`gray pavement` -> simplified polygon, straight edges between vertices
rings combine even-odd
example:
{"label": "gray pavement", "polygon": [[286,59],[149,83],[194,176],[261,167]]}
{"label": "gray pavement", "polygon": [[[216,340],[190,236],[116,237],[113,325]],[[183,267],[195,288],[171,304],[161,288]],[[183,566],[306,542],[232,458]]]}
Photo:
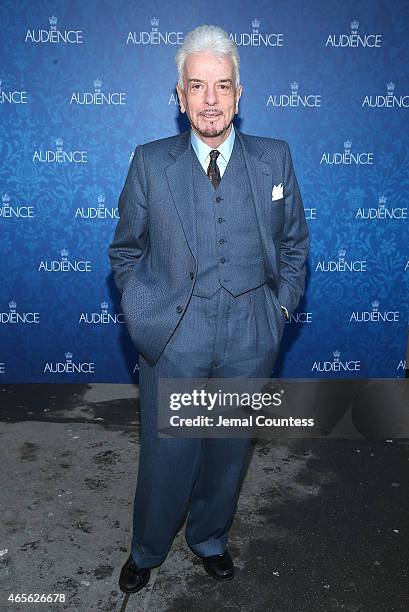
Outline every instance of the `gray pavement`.
{"label": "gray pavement", "polygon": [[[256,442],[228,544],[237,568],[235,580],[222,585],[205,574],[200,561],[188,548],[181,529],[163,566],[154,570],[148,587],[136,595],[124,596],[117,585],[119,571],[128,554],[131,532],[132,505],[138,457],[138,387],[131,385],[42,385],[4,385],[0,387],[1,511],[0,544],[0,610],[63,610],[87,612],[130,611],[176,612],[235,611],[317,612],[344,611],[384,612],[409,610],[409,550],[408,493],[409,445],[401,441],[381,441],[329,439],[263,439]],[[8,596],[19,593],[64,593],[65,603],[11,603]]]}

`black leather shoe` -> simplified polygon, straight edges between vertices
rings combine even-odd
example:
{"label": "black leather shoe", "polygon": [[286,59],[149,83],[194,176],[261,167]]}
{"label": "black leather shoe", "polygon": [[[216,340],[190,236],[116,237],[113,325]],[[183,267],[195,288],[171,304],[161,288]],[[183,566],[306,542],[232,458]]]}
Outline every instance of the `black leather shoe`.
{"label": "black leather shoe", "polygon": [[135,593],[142,589],[148,582],[150,578],[150,568],[139,568],[134,561],[131,554],[121,569],[119,580],[119,585],[122,592],[127,593]]}
{"label": "black leather shoe", "polygon": [[208,574],[217,580],[229,580],[233,579],[234,575],[234,569],[233,562],[230,555],[227,549],[223,554],[219,555],[215,555],[202,558],[204,568]]}

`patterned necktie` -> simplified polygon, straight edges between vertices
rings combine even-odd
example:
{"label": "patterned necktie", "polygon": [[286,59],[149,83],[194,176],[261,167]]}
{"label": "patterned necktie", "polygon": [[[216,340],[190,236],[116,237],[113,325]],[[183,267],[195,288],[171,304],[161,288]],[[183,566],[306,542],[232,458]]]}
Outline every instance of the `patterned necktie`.
{"label": "patterned necktie", "polygon": [[207,170],[207,174],[214,188],[218,187],[220,183],[221,179],[220,170],[217,164],[217,159],[220,153],[218,150],[210,150],[210,162]]}

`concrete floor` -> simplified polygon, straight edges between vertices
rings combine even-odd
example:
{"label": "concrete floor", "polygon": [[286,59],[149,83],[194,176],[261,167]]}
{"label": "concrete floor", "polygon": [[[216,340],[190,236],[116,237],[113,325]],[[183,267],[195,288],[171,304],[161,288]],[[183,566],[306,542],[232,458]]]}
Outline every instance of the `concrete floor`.
{"label": "concrete floor", "polygon": [[[221,585],[205,574],[200,561],[188,549],[181,530],[164,565],[154,570],[148,587],[136,595],[124,596],[117,585],[119,571],[128,554],[138,451],[137,387],[130,385],[42,385],[8,385],[0,387],[1,511],[0,544],[1,591],[0,610],[26,610],[186,612],[224,611],[327,612],[376,612],[405,611],[409,610],[409,546],[408,495],[409,445],[403,441],[380,441],[328,439],[264,439],[256,442],[230,537],[229,547],[237,568],[235,580]],[[7,601],[11,593],[65,593],[65,604],[18,604]]]}

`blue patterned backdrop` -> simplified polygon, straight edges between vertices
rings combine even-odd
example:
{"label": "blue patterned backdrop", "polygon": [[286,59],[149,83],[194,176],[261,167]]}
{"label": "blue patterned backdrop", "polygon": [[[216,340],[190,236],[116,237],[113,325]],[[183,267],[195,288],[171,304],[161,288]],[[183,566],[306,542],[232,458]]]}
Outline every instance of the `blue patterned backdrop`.
{"label": "blue patterned backdrop", "polygon": [[1,39],[0,90],[1,141],[0,146],[0,381],[6,382],[125,382],[138,380],[138,356],[125,328],[107,254],[117,220],[117,204],[135,145],[181,132],[188,127],[177,106],[174,56],[187,31],[207,22],[221,26],[236,39],[241,56],[241,78],[244,88],[237,125],[243,132],[285,139],[289,142],[311,233],[308,282],[305,298],[287,326],[275,375],[290,377],[399,377],[404,375],[408,324],[409,237],[408,225],[409,189],[408,167],[409,79],[407,68],[409,45],[409,1],[262,0],[226,0],[222,3],[108,0],[3,0],[0,6]]}

